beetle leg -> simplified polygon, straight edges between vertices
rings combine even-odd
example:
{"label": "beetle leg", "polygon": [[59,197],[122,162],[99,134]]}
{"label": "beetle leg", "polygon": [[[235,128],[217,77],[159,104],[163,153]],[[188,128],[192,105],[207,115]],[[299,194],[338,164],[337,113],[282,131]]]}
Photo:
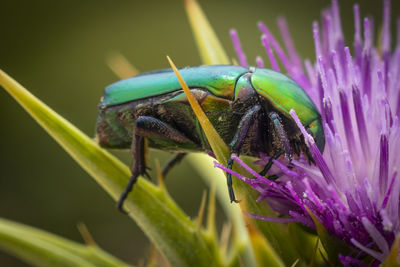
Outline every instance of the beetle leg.
{"label": "beetle leg", "polygon": [[[239,154],[241,148],[244,142],[251,124],[254,120],[254,115],[262,108],[258,105],[256,105],[246,112],[246,113],[241,119],[236,132],[233,139],[229,145],[231,148],[227,163],[227,168],[232,170],[233,163],[232,154]],[[227,173],[227,184],[231,203],[232,202],[238,202],[235,197],[232,184],[232,178],[230,173]]]}
{"label": "beetle leg", "polygon": [[[286,156],[289,160],[289,166],[287,167],[291,168],[292,166],[291,162],[292,160],[292,155],[290,143],[286,135],[286,133],[281,123],[280,118],[278,114],[274,112],[272,112],[268,115],[272,122],[276,132],[278,134],[279,138],[282,143],[284,149],[277,152],[271,157],[270,158],[268,162],[264,168],[259,174],[263,176],[265,176],[272,166],[273,164],[273,160],[274,160],[278,159],[281,155],[285,153]],[[270,175],[267,179],[275,180],[278,178],[277,175]],[[295,147],[295,151],[296,153],[296,149]]]}
{"label": "beetle leg", "polygon": [[147,170],[145,156],[146,145],[145,142],[145,138],[151,138],[161,140],[168,140],[180,143],[189,144],[194,143],[186,137],[180,132],[171,126],[155,118],[146,116],[141,116],[136,119],[134,129],[134,134],[132,144],[132,151],[134,162],[131,169],[132,175],[125,189],[121,195],[119,200],[117,204],[117,208],[122,211],[123,203],[131,191],[139,176],[142,175],[149,177],[148,173],[145,171]]}
{"label": "beetle leg", "polygon": [[[279,158],[284,152],[282,149],[281,151],[280,151],[276,153],[271,157],[270,156],[269,160],[263,170],[259,173],[261,176],[265,176],[272,166],[273,164],[273,160],[275,160]],[[270,175],[268,178],[270,179]]]}
{"label": "beetle leg", "polygon": [[288,158],[291,163],[292,160],[292,154],[290,146],[290,143],[287,137],[286,132],[282,126],[280,118],[278,114],[274,112],[271,112],[269,115],[277,134],[278,134],[279,138],[282,143],[286,157]]}
{"label": "beetle leg", "polygon": [[[131,191],[139,176],[142,175],[148,176],[145,157],[145,151],[146,147],[145,142],[146,137],[159,140],[167,140],[185,144],[193,144],[193,142],[176,129],[169,125],[155,118],[146,116],[141,116],[136,119],[134,129],[134,134],[132,144],[133,145],[132,152],[134,159],[133,165],[131,169],[132,175],[128,183],[117,204],[118,209],[122,211],[123,203]],[[181,153],[167,165],[163,171],[164,176],[174,164],[178,163],[180,159],[182,159],[185,153]]]}
{"label": "beetle leg", "polygon": [[184,158],[187,154],[188,153],[178,153],[170,160],[169,160],[163,168],[162,171],[162,177],[165,179],[166,176],[170,170]]}
{"label": "beetle leg", "polygon": [[133,187],[137,180],[140,175],[148,175],[146,171],[145,160],[145,137],[134,134],[133,138],[132,147],[133,145],[132,153],[135,161],[131,169],[132,176],[131,176],[129,181],[123,192],[120,197],[117,203],[117,207],[120,211],[124,212],[122,207],[124,202],[128,195],[132,190]]}

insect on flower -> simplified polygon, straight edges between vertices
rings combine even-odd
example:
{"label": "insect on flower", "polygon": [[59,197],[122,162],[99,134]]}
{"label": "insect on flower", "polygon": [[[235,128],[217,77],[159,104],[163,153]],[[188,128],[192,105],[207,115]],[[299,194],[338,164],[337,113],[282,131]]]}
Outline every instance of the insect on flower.
{"label": "insect on flower", "polygon": [[[287,76],[271,70],[260,68],[223,65],[204,66],[183,68],[180,72],[209,119],[225,142],[229,144],[232,153],[259,157],[260,152],[269,155],[271,159],[260,174],[265,175],[272,166],[272,160],[284,155],[291,161],[292,157],[303,152],[309,160],[313,161],[301,133],[288,112],[294,108],[299,115],[301,122],[310,134],[315,138],[318,148],[323,151],[325,139],[321,121],[321,117],[314,104],[301,87]],[[134,159],[131,178],[118,203],[118,208],[121,209],[124,201],[140,175],[147,175],[145,155],[147,148],[147,139],[150,147],[179,153],[170,161],[164,170],[164,174],[189,151],[205,151],[211,148],[187,99],[172,70],[166,69],[142,74],[113,84],[106,88],[104,97],[99,106],[99,113],[96,126],[98,139],[101,146],[109,148],[132,148]],[[227,183],[231,202],[237,201],[232,187],[231,176],[228,172]],[[233,161],[231,155],[228,160],[228,169],[232,168]]]}

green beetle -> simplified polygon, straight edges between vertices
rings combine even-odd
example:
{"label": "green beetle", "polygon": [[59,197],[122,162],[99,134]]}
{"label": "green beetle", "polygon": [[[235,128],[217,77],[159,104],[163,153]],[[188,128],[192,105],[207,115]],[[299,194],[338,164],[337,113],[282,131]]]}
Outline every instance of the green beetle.
{"label": "green beetle", "polygon": [[[302,152],[311,161],[313,160],[304,142],[304,138],[289,113],[291,109],[295,110],[302,123],[315,140],[320,152],[324,149],[325,139],[320,115],[314,104],[301,87],[285,75],[271,70],[261,68],[223,65],[209,65],[211,66],[188,67],[179,70],[181,74],[213,125],[224,141],[230,145],[232,153],[258,157],[262,153],[270,155],[270,159],[261,174],[265,175],[271,167],[273,160],[284,154],[291,160],[294,154],[298,155]],[[174,73],[170,68],[146,73],[114,83],[106,88],[104,97],[99,105],[99,113],[96,126],[98,140],[100,145],[107,148],[132,148],[134,159],[131,170],[132,176],[118,203],[118,208],[121,209],[124,201],[135,183],[139,175],[147,175],[146,170],[145,153],[147,146],[178,153],[175,159],[170,162],[164,170],[164,174],[189,151],[211,151],[210,146],[200,126]],[[231,176],[227,175],[228,190],[231,201],[236,201],[232,186]],[[232,168],[233,161],[229,156],[227,168]]]}

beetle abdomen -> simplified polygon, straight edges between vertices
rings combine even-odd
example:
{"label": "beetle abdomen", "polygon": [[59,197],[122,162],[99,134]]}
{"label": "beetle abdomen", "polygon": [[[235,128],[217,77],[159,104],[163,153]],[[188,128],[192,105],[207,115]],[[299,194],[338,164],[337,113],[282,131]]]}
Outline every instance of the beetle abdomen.
{"label": "beetle abdomen", "polygon": [[107,148],[130,148],[132,140],[132,132],[128,131],[128,128],[123,126],[125,124],[130,124],[133,131],[134,119],[132,110],[126,109],[123,108],[127,105],[120,106],[115,106],[105,109],[100,110],[97,118],[96,129],[96,138],[101,146]]}

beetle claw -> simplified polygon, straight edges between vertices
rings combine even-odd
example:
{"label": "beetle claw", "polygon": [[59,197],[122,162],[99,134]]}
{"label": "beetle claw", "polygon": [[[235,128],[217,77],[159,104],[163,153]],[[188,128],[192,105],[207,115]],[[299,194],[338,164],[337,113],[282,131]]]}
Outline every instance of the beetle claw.
{"label": "beetle claw", "polygon": [[270,175],[266,178],[269,180],[274,181],[278,179],[280,177],[277,175]]}
{"label": "beetle claw", "polygon": [[[143,177],[144,175],[147,179],[152,180],[150,175],[146,170],[143,174]],[[146,167],[146,169],[147,169],[147,168]]]}
{"label": "beetle claw", "polygon": [[123,208],[123,202],[125,201],[121,201],[121,199],[117,202],[116,206],[119,211],[125,215],[128,215],[127,211]]}

